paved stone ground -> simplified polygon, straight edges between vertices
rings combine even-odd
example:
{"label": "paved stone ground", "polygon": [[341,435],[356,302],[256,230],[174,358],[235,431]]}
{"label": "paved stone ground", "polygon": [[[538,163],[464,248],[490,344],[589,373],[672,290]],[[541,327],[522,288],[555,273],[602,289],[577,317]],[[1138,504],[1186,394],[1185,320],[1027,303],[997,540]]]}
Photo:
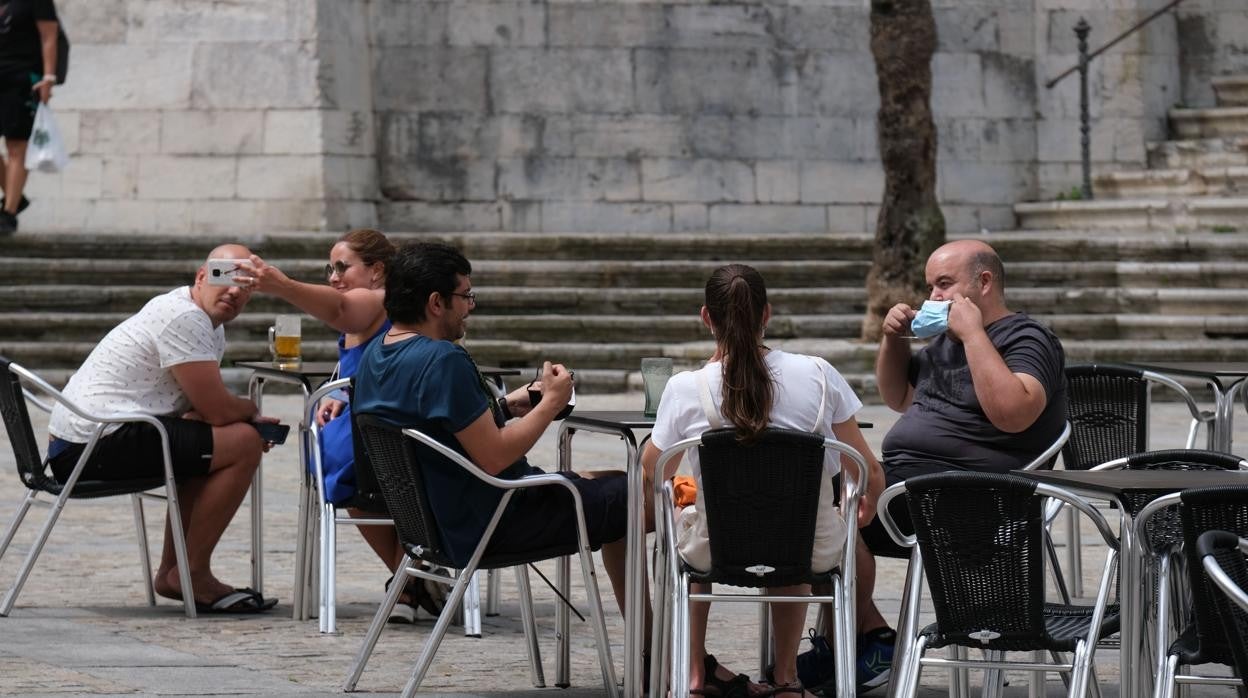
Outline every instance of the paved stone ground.
{"label": "paved stone ground", "polygon": [[[150,608],[144,601],[131,514],[123,500],[71,502],[62,517],[10,617],[0,620],[0,695],[340,695],[342,681],[382,592],[386,572],[352,531],[340,529],[339,634],[319,635],[315,621],[299,622],[291,620],[297,459],[293,442],[270,453],[264,467],[266,592],[283,600],[272,613],[260,616],[206,617],[187,622],[179,605],[165,600]],[[590,626],[573,621],[573,689],[534,690],[530,684],[518,618],[519,612],[510,575],[504,575],[502,615],[483,620],[484,638],[472,640],[454,632],[445,640],[423,688],[428,693],[588,696],[602,693]],[[415,626],[387,627],[358,688],[363,692],[398,692],[432,623],[424,617]],[[741,671],[751,670],[757,611],[723,605],[713,610],[711,647],[724,663]],[[214,567],[221,578],[243,586],[249,578],[247,516],[239,515],[218,549]],[[577,437],[578,466],[619,466],[623,450],[618,440],[584,433]],[[553,595],[535,576],[534,588],[548,680],[553,680]],[[1156,447],[1181,444],[1187,421],[1177,405],[1159,403],[1153,436]],[[900,561],[881,561],[878,595],[886,614],[895,614],[904,570]],[[12,451],[0,446],[0,511],[7,520],[23,493],[13,475]],[[38,524],[29,521],[0,567],[0,585],[7,588]],[[641,395],[582,396],[582,409],[627,409],[641,406]],[[895,418],[885,407],[867,406],[860,417],[876,424],[867,435],[874,449]],[[1098,669],[1104,697],[1118,696],[1115,656],[1099,654]],[[266,397],[266,412],[293,423],[297,418],[298,399],[281,395]],[[622,624],[603,578],[609,625],[618,667]],[[948,679],[944,671],[926,673],[920,696],[940,695]],[[553,429],[542,439],[533,462],[553,465],[555,433]],[[152,541],[160,541],[163,512],[151,506],[147,525]],[[1085,568],[1091,584],[1104,549],[1091,543]],[[1023,676],[1013,676],[1007,696],[1025,695]],[[1064,695],[1055,677],[1047,684],[1047,696]],[[1248,443],[1241,414],[1238,443]],[[1196,688],[1194,695],[1222,695],[1209,688]]]}

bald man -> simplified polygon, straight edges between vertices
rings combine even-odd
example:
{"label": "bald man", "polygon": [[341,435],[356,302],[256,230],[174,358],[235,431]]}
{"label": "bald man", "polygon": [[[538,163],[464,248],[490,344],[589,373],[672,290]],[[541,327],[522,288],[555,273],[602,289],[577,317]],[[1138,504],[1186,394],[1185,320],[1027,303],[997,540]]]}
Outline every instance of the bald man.
{"label": "bald man", "polygon": [[[1024,467],[1057,440],[1066,422],[1065,350],[1051,330],[1025,314],[1011,311],[1006,304],[1004,271],[1000,258],[990,246],[978,240],[957,240],[936,249],[929,258],[924,272],[930,291],[929,301],[947,302],[947,327],[934,308],[921,313],[932,337],[918,352],[912,352],[912,323],[921,312],[901,302],[890,309],[883,322],[883,335],[875,367],[879,393],[888,406],[903,414],[882,441],[882,454],[887,486],[921,474],[950,471],[1007,472]],[[857,558],[858,682],[860,690],[885,684],[888,678],[895,635],[872,600],[876,554],[907,558],[910,551],[894,544],[877,519],[862,530]],[[817,639],[815,649],[799,657],[799,669],[805,664],[813,668],[808,675],[817,682],[827,671]],[[903,500],[897,499],[889,511],[903,528],[911,526]]]}
{"label": "bald man", "polygon": [[[228,392],[219,369],[226,345],[222,324],[235,318],[250,300],[252,278],[236,279],[238,286],[218,286],[207,284],[207,264],[200,266],[192,286],[183,286],[152,299],[138,312],[107,333],[66,386],[64,395],[89,413],[101,416],[136,413],[156,416],[167,430],[186,540],[194,602],[200,612],[246,613],[267,610],[277,602],[248,589],[236,589],[218,580],[210,570],[212,552],[243,499],[267,446],[251,421],[277,421],[257,416],[256,404]],[[122,480],[165,477],[159,432],[147,423],[109,424],[79,477],[86,480]],[[51,414],[49,460],[54,475],[62,484],[68,480],[97,424],[78,417],[58,402]],[[180,600],[183,596],[167,518],[162,559],[153,584],[161,596]],[[229,244],[214,249],[207,259],[247,259],[251,253],[245,246]]]}

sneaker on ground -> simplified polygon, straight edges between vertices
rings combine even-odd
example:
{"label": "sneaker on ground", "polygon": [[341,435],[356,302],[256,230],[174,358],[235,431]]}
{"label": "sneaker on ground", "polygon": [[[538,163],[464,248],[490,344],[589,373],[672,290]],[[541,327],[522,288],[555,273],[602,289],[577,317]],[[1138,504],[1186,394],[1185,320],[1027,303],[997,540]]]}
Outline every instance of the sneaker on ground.
{"label": "sneaker on ground", "polygon": [[402,602],[397,602],[391,611],[388,618],[388,623],[401,624],[414,624],[416,617],[416,609],[412,606]]}
{"label": "sneaker on ground", "polygon": [[861,693],[883,685],[889,680],[896,638],[895,630],[885,627],[869,631],[858,638],[856,669],[857,690]]}
{"label": "sneaker on ground", "polygon": [[836,677],[835,657],[832,648],[825,637],[817,634],[814,629],[809,629],[807,639],[812,643],[812,649],[799,654],[796,659],[798,678],[807,690],[818,695],[835,695]]}
{"label": "sneaker on ground", "polygon": [[18,221],[16,215],[0,209],[0,235],[7,234],[11,234],[17,231],[18,227]]}

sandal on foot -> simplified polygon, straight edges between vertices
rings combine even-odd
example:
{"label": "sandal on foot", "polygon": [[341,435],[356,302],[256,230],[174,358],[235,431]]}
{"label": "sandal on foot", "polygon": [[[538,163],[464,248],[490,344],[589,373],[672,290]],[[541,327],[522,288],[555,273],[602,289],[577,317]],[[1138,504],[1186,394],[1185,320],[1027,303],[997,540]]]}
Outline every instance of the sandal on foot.
{"label": "sandal on foot", "polygon": [[725,680],[716,676],[716,671],[720,666],[715,657],[708,653],[704,658],[704,668],[703,687],[699,689],[690,689],[689,694],[718,698],[753,698],[749,691],[750,680],[746,674],[737,674],[731,679]]}
{"label": "sandal on foot", "polygon": [[785,684],[772,687],[768,695],[772,696],[776,696],[788,694],[796,694],[800,697],[805,696],[806,691],[802,683],[799,681],[791,683]]}
{"label": "sandal on foot", "polygon": [[211,614],[251,614],[264,612],[274,607],[278,602],[277,598],[266,599],[258,592],[250,588],[237,588],[208,603],[195,602],[196,613]]}

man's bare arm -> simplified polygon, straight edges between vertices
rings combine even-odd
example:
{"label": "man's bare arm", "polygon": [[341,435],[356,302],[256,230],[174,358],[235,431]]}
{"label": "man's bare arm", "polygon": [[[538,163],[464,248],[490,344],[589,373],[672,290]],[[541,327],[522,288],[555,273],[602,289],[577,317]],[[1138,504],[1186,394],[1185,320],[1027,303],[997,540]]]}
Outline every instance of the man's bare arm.
{"label": "man's bare arm", "polygon": [[1047,404],[1046,391],[1038,379],[1029,374],[1012,372],[985,333],[978,333],[963,341],[976,395],[985,414],[994,427],[1008,433],[1018,433],[1030,427],[1040,416]]}
{"label": "man's bare arm", "polygon": [[510,422],[502,428],[496,426],[491,412],[487,410],[468,426],[454,435],[474,462],[490,475],[497,475],[527,453],[570,399],[572,388],[572,379],[565,367],[547,362],[544,367],[542,379],[543,387],[543,399],[523,416]]}
{"label": "man's bare arm", "polygon": [[903,336],[909,333],[909,324],[916,312],[905,303],[899,303],[889,310],[883,321],[881,340],[875,367],[877,386],[882,399],[891,409],[901,413],[908,408],[913,399],[913,387],[909,382],[909,363],[911,359],[910,341]]}
{"label": "man's bare arm", "polygon": [[257,414],[256,406],[250,400],[231,394],[224,384],[218,363],[210,361],[198,361],[175,365],[171,369],[172,375],[189,399],[193,409],[205,422],[215,426],[221,426],[238,422],[252,420]]}

